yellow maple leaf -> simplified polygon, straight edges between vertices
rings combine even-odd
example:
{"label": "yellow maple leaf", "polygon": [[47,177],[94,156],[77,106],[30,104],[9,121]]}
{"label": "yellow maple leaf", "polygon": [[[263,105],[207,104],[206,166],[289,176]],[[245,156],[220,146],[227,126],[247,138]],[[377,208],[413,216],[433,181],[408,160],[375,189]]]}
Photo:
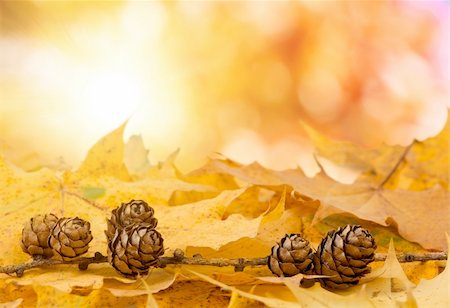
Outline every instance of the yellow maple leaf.
{"label": "yellow maple leaf", "polygon": [[316,154],[329,160],[341,167],[346,167],[357,170],[363,173],[360,180],[368,181],[372,183],[380,183],[393,168],[395,161],[404,156],[402,163],[395,171],[388,183],[384,183],[385,187],[393,189],[398,188],[412,190],[424,190],[439,185],[448,190],[449,180],[449,154],[448,141],[450,138],[450,116],[448,116],[446,125],[442,129],[436,136],[428,138],[422,141],[416,141],[407,147],[382,145],[374,148],[366,148],[353,144],[349,142],[333,140],[319,133],[305,124],[302,124],[315,146]]}
{"label": "yellow maple leaf", "polygon": [[89,151],[85,159],[75,173],[77,178],[92,177],[100,177],[111,176],[125,181],[130,180],[130,176],[124,162],[125,145],[123,141],[123,132],[126,126],[126,122],[118,128],[98,141]]}
{"label": "yellow maple leaf", "polygon": [[246,183],[268,187],[279,186],[284,184],[290,186],[302,194],[321,201],[322,205],[315,215],[315,222],[335,213],[340,212],[348,212],[362,219],[372,221],[384,226],[388,226],[394,222],[398,225],[400,234],[406,239],[421,244],[424,248],[433,249],[445,249],[445,232],[449,232],[450,220],[448,213],[448,206],[449,192],[439,185],[423,191],[392,190],[362,181],[349,185],[340,183],[335,181],[322,172],[311,178],[306,177],[300,169],[280,171],[269,170],[256,163],[245,166],[226,160],[213,160],[205,167],[200,169],[195,173],[222,173],[231,175]]}
{"label": "yellow maple leaf", "polygon": [[[408,240],[420,243],[425,248],[443,249],[443,235],[448,229],[448,220],[442,213],[446,212],[448,192],[440,185],[418,191],[375,186],[367,178],[350,185],[337,182],[322,172],[310,179],[299,169],[280,171],[270,170],[256,163],[245,166],[227,159],[213,159],[201,168],[183,175],[175,166],[176,151],[165,161],[155,166],[148,166],[145,151],[139,139],[134,138],[134,149],[126,154],[126,147],[122,141],[124,125],[103,138],[93,146],[80,168],[74,171],[64,171],[42,168],[35,172],[25,172],[12,165],[0,155],[0,184],[7,188],[0,191],[0,232],[12,235],[0,238],[0,264],[22,263],[29,257],[20,250],[21,225],[34,214],[53,212],[60,216],[79,216],[90,221],[94,238],[90,245],[90,251],[106,252],[105,221],[113,208],[132,199],[143,199],[151,203],[159,222],[158,229],[163,236],[167,255],[177,248],[186,250],[186,255],[200,253],[205,257],[239,258],[244,257],[266,257],[271,247],[287,233],[304,233],[314,243],[319,241],[323,231],[314,228],[329,228],[317,222],[334,213],[350,213],[362,219],[385,225],[395,222],[400,234]],[[310,289],[300,289],[287,280],[284,286],[258,281],[257,277],[271,274],[267,268],[252,269],[244,273],[231,274],[232,269],[205,268],[190,276],[174,267],[154,270],[142,282],[122,278],[107,264],[92,265],[87,271],[79,271],[75,266],[61,265],[57,268],[32,270],[21,278],[1,277],[0,283],[11,291],[18,292],[22,288],[31,288],[38,305],[63,305],[68,302],[87,303],[117,303],[155,306],[165,301],[155,294],[175,292],[185,280],[192,281],[197,277],[229,292],[231,306],[257,302],[276,307],[282,306],[315,305],[332,302],[338,305],[370,305],[427,302],[430,297],[430,286],[423,282],[417,288],[407,279],[391,250],[381,274],[355,290],[337,294],[324,290],[317,285]],[[7,304],[16,305],[22,297],[11,296],[7,298]],[[391,281],[401,281],[403,286],[394,292],[392,286]],[[431,285],[439,284],[448,276],[445,271]],[[391,296],[379,297],[380,292]]]}

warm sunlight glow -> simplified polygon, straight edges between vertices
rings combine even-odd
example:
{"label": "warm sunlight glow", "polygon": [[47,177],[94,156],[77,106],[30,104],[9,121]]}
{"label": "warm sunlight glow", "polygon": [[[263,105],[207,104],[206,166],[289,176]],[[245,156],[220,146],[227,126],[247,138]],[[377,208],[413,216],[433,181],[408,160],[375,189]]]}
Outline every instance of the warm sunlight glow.
{"label": "warm sunlight glow", "polygon": [[139,81],[126,74],[116,73],[104,73],[106,74],[94,75],[83,92],[80,104],[77,109],[85,118],[96,122],[98,127],[102,129],[113,127],[133,114],[138,106],[144,102],[143,92]]}

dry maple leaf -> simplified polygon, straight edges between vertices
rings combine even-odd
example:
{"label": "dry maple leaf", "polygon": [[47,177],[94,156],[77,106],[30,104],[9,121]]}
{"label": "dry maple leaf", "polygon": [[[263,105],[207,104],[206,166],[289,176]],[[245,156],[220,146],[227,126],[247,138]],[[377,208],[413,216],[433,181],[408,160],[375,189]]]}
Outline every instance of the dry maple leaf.
{"label": "dry maple leaf", "polygon": [[350,213],[361,219],[372,221],[384,226],[388,226],[395,222],[401,235],[410,241],[418,243],[428,249],[445,249],[445,232],[450,232],[449,198],[449,192],[439,185],[422,191],[394,190],[387,189],[376,183],[369,183],[365,180],[348,185],[337,182],[329,177],[323,171],[312,178],[307,178],[300,169],[280,171],[269,170],[256,163],[245,166],[229,160],[220,160],[216,159],[209,162],[206,166],[194,171],[190,175],[195,176],[218,173],[229,174],[244,182],[268,187],[286,184],[302,194],[321,201],[321,206],[317,212],[315,222],[332,214],[342,212]]}
{"label": "dry maple leaf", "polygon": [[[395,221],[401,235],[428,248],[443,248],[443,238],[438,237],[449,229],[444,213],[448,210],[448,192],[439,185],[421,191],[391,190],[366,180],[361,180],[352,185],[338,183],[322,172],[312,178],[306,177],[300,169],[281,171],[269,170],[256,163],[244,166],[229,160],[212,160],[203,167],[186,175],[179,172],[174,165],[177,151],[157,166],[148,166],[142,144],[127,152],[122,139],[124,125],[101,139],[91,150],[78,170],[60,172],[46,167],[34,172],[24,172],[0,157],[0,185],[6,188],[0,191],[0,232],[12,235],[0,238],[0,264],[20,263],[27,259],[18,246],[22,223],[35,214],[46,212],[89,218],[94,238],[90,251],[105,251],[107,243],[102,231],[106,228],[105,220],[110,210],[123,202],[132,199],[144,199],[152,204],[160,224],[158,228],[165,238],[166,245],[171,252],[176,248],[186,249],[187,254],[200,252],[207,257],[264,257],[269,253],[270,247],[286,233],[302,233],[302,219],[306,216],[318,220],[337,212],[346,212],[383,225]],[[0,282],[4,290],[0,294],[8,304],[16,305],[22,302],[20,292],[29,292],[23,302],[44,305],[63,305],[75,301],[81,304],[151,305],[165,301],[157,294],[181,291],[186,298],[192,295],[192,288],[186,287],[185,281],[194,282],[193,276],[186,278],[185,273],[162,269],[154,270],[145,281],[133,281],[122,278],[107,264],[97,264],[84,273],[72,266],[64,265],[58,268],[33,270],[22,278],[1,277]],[[327,293],[318,286],[305,290],[299,289],[288,283],[284,286],[258,282],[249,276],[254,270],[255,276],[270,275],[267,268],[249,269],[247,274],[220,274],[219,269],[205,268],[204,273],[217,276],[217,280],[201,274],[195,274],[198,279],[206,280],[201,287],[211,283],[211,291],[219,287],[231,293],[230,306],[259,302],[273,307],[316,304],[322,301],[345,305],[372,305],[430,301],[430,288],[424,282],[413,297],[406,288],[392,295],[394,299],[378,298],[367,290],[374,290],[372,281],[352,295]],[[385,265],[385,272],[392,272],[396,279],[403,279],[391,253]],[[443,272],[436,281],[443,284],[448,272]],[[387,277],[375,277],[379,287],[381,280]],[[292,196],[301,193],[297,199]]]}
{"label": "dry maple leaf", "polygon": [[321,134],[305,124],[303,126],[315,147],[316,154],[329,160],[341,167],[345,167],[357,170],[363,173],[360,179],[370,183],[381,182],[393,168],[393,162],[405,153],[402,163],[395,171],[395,173],[385,187],[392,189],[399,188],[411,190],[424,190],[439,185],[448,190],[449,186],[449,154],[448,141],[450,138],[450,114],[447,118],[447,122],[440,132],[436,136],[420,141],[416,141],[407,147],[382,145],[375,148],[366,148],[353,144],[349,142],[333,140]]}
{"label": "dry maple leaf", "polygon": [[[174,207],[166,206],[174,191],[196,191],[201,192],[216,191],[217,187],[183,181],[178,178],[173,163],[177,153],[170,156],[167,161],[155,167],[150,168],[143,178],[131,181],[124,164],[124,150],[122,138],[123,125],[116,130],[101,139],[89,152],[81,167],[74,172],[67,170],[63,174],[45,168],[33,173],[23,172],[0,158],[0,184],[8,189],[0,190],[1,205],[0,232],[12,235],[0,238],[0,264],[11,264],[23,262],[27,259],[26,255],[18,251],[22,224],[35,214],[47,212],[53,212],[61,215],[86,217],[91,223],[94,239],[91,245],[90,252],[106,250],[106,240],[102,231],[106,228],[105,220],[110,210],[124,201],[139,198],[149,201],[155,209],[160,223],[159,229],[166,238],[166,245],[170,250],[192,246],[206,246],[216,248],[245,236],[252,237],[257,234],[262,216],[249,219],[240,214],[230,213],[224,220],[224,215],[229,205],[246,191],[246,188],[221,191],[216,192],[216,197]],[[102,289],[105,278],[119,276],[107,265],[97,265],[101,271],[93,275],[86,272],[80,272],[74,267],[63,266],[65,271],[36,270],[25,279],[13,279],[8,282],[24,286],[31,285],[39,295],[50,291],[42,286],[48,286],[69,293],[77,288],[94,290]],[[118,296],[149,292],[139,291],[134,287],[131,292],[122,279],[120,284],[111,289]],[[251,206],[252,199],[240,200]],[[66,296],[58,295],[61,300]],[[155,281],[150,284],[155,288]],[[165,288],[172,284],[167,282]],[[103,156],[108,158],[102,161]]]}

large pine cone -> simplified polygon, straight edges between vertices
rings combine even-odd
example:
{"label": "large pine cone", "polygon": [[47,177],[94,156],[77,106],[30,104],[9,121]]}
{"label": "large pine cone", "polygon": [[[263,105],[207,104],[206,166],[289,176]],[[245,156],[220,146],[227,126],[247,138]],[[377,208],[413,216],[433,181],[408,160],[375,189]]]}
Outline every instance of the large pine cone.
{"label": "large pine cone", "polygon": [[73,218],[62,218],[58,220],[52,231],[48,240],[49,246],[65,260],[69,260],[79,256],[87,252],[89,247],[88,245],[93,238],[90,229],[90,223],[80,218],[77,217]]}
{"label": "large pine cone", "polygon": [[315,272],[319,275],[326,275],[332,277],[320,279],[322,286],[329,289],[344,289],[357,284],[362,276],[363,276],[371,270],[368,264],[374,260],[376,245],[375,241],[371,234],[365,229],[358,225],[348,225],[344,228],[339,228],[336,230],[330,231],[322,241],[315,254],[314,259]]}
{"label": "large pine cone", "polygon": [[53,256],[53,252],[52,248],[48,244],[48,238],[52,229],[55,225],[58,219],[54,214],[48,214],[44,215],[39,215],[35,216],[28,221],[24,226],[22,233],[22,237],[21,246],[23,251],[33,256],[41,256],[44,258],[50,258]]}
{"label": "large pine cone", "polygon": [[154,212],[153,208],[148,205],[145,201],[141,200],[132,200],[127,203],[122,203],[120,207],[117,208],[112,211],[111,219],[107,220],[107,230],[105,233],[110,242],[114,236],[116,229],[120,230],[128,226],[141,223],[146,223],[155,228],[157,224],[157,220],[154,216]]}
{"label": "large pine cone", "polygon": [[271,271],[278,276],[285,277],[293,276],[300,273],[305,274],[312,274],[313,262],[313,252],[308,241],[298,234],[292,234],[290,235],[286,235],[280,242],[280,243],[272,247],[271,254],[268,258],[268,266]]}
{"label": "large pine cone", "polygon": [[124,275],[132,278],[138,275],[146,275],[150,267],[154,267],[158,265],[158,257],[164,254],[163,241],[161,234],[154,229],[153,225],[142,223],[135,225],[129,226],[122,230],[117,229],[112,240],[108,243],[108,261],[116,270]]}

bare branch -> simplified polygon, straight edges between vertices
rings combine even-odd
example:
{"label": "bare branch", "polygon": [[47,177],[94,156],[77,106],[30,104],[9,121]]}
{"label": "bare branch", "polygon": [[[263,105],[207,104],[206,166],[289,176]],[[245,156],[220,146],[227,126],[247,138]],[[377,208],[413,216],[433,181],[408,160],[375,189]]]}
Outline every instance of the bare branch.
{"label": "bare branch", "polygon": [[62,264],[78,264],[80,270],[86,270],[89,264],[99,263],[103,263],[107,262],[107,257],[98,252],[96,252],[94,257],[88,258],[84,257],[66,261],[61,260],[51,259],[36,258],[30,262],[14,265],[0,266],[0,273],[11,274],[15,274],[19,277],[23,275],[24,271],[30,269],[40,267],[44,267]]}
{"label": "bare branch", "polygon": [[[428,253],[400,253],[396,255],[398,261],[403,263],[408,262],[422,262],[436,260],[436,261],[443,260],[447,260],[448,256],[448,252],[430,252]],[[387,256],[387,254],[382,254],[378,253],[376,254],[375,255],[375,261],[385,261]]]}
{"label": "bare branch", "polygon": [[[236,272],[243,271],[245,267],[263,266],[267,265],[267,257],[259,258],[239,258],[235,259],[219,258],[206,259],[199,255],[195,255],[191,258],[185,257],[183,251],[176,249],[173,257],[160,257],[159,262],[159,267],[164,267],[172,264],[177,265],[201,265],[222,267],[233,266]],[[101,263],[107,263],[107,257],[102,255],[100,252],[96,252],[94,257],[83,257],[67,261],[51,259],[47,259],[37,258],[30,262],[21,264],[13,265],[0,266],[0,273],[4,273],[10,275],[15,274],[19,277],[23,275],[24,271],[30,269],[34,268],[51,266],[63,264],[78,264],[79,270],[86,270],[90,264]],[[401,262],[421,262],[435,260],[447,260],[448,252],[431,252],[429,253],[403,253],[397,254],[397,259]],[[378,253],[375,256],[375,261],[382,261],[386,260],[387,255]]]}

